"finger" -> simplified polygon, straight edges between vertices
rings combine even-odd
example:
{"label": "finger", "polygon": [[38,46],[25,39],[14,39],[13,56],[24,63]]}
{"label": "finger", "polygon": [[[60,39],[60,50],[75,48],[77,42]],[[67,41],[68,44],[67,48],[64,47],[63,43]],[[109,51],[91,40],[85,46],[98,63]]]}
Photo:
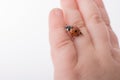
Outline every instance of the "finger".
{"label": "finger", "polygon": [[[75,0],[61,0],[61,5],[64,11],[65,19],[67,24],[69,25],[73,25],[74,27],[74,25],[78,27],[83,35],[79,36],[80,37],[75,38],[74,42],[76,47],[78,51],[76,52],[81,53],[85,53],[84,50],[85,52],[84,48],[85,48],[91,44],[90,39],[90,37],[86,28],[85,25],[84,21],[79,11],[77,4]],[[79,56],[80,55],[82,54],[78,54],[78,58]]]}
{"label": "finger", "polygon": [[94,0],[98,7],[101,14],[102,18],[107,26],[111,29],[110,25],[110,21],[107,13],[104,5],[102,0]]}
{"label": "finger", "polygon": [[119,48],[119,44],[118,39],[115,33],[111,30],[109,30],[110,38],[111,43],[113,48]]}
{"label": "finger", "polygon": [[67,34],[65,30],[65,24],[63,15],[62,10],[58,9],[55,9],[51,11],[49,19],[49,27],[50,41],[52,54],[53,62],[57,67],[57,64],[59,64],[63,63],[63,65],[66,64],[67,66],[67,63],[69,68],[69,64],[70,64],[74,61],[76,60],[73,60],[76,55],[76,54],[75,50],[74,45],[70,38]]}
{"label": "finger", "polygon": [[88,29],[91,35],[92,39],[94,43],[97,47],[100,47],[101,44],[102,46],[108,43],[109,43],[109,35],[105,24],[104,21],[103,21],[98,8],[97,7],[94,3],[93,0],[77,0],[78,2],[79,8],[83,16],[86,23]]}
{"label": "finger", "polygon": [[[64,15],[66,23],[70,25],[72,25],[78,22],[79,21],[83,21],[80,19],[82,18],[78,18],[82,16],[79,14],[78,8],[76,4],[75,0],[61,0],[61,5],[63,9],[64,13],[65,17]],[[76,20],[77,21],[72,21],[72,20]],[[84,22],[80,22],[82,23]],[[76,14],[77,14],[77,15],[76,16]]]}
{"label": "finger", "polygon": [[97,5],[102,16],[102,18],[107,26],[110,36],[110,40],[112,45],[114,48],[118,48],[119,46],[119,44],[116,36],[111,27],[109,18],[104,5],[102,0],[94,0]]}

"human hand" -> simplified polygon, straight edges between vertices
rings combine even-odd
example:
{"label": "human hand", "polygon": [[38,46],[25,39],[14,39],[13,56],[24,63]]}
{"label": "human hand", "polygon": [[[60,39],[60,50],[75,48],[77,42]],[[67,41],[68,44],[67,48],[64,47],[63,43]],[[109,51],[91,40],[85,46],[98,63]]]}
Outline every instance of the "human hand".
{"label": "human hand", "polygon": [[[120,51],[118,41],[116,36],[112,30],[111,28],[109,19],[103,4],[101,0],[61,0],[61,3],[63,10],[59,9],[54,9],[51,11],[49,20],[50,40],[51,48],[52,58],[54,66],[54,79],[57,80],[120,80]],[[78,26],[82,33],[83,34],[77,37],[73,40],[68,35],[66,31],[65,30],[65,26],[66,24],[70,25],[74,25],[74,24]]]}

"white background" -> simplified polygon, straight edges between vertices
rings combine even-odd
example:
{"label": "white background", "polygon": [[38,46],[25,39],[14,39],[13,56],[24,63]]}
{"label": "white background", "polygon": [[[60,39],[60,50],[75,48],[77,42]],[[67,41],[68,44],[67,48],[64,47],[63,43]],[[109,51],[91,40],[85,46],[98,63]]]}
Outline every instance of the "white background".
{"label": "white background", "polygon": [[[48,14],[51,9],[55,7],[59,7],[59,0],[0,0],[0,80],[53,80],[53,66],[51,60],[50,53],[50,49],[48,38]],[[120,42],[120,0],[104,0],[105,4],[111,20],[111,24],[113,28],[113,29],[117,35]]]}

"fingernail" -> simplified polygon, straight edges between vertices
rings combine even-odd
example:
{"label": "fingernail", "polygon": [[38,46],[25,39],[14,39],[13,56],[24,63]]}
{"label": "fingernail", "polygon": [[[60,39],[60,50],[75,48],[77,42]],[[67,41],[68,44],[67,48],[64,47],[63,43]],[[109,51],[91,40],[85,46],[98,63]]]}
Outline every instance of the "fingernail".
{"label": "fingernail", "polygon": [[62,11],[60,9],[56,9],[55,11],[55,15],[58,16],[62,16]]}

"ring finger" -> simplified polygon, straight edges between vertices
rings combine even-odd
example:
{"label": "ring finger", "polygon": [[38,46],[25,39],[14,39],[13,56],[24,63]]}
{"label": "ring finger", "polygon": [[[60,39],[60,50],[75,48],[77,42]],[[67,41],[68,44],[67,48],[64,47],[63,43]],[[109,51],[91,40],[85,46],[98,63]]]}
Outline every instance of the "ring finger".
{"label": "ring finger", "polygon": [[119,46],[119,44],[117,38],[110,25],[110,21],[107,13],[104,5],[102,0],[94,0],[97,5],[100,12],[102,16],[102,18],[107,26],[110,36],[110,40],[112,45],[114,48],[118,48]]}

